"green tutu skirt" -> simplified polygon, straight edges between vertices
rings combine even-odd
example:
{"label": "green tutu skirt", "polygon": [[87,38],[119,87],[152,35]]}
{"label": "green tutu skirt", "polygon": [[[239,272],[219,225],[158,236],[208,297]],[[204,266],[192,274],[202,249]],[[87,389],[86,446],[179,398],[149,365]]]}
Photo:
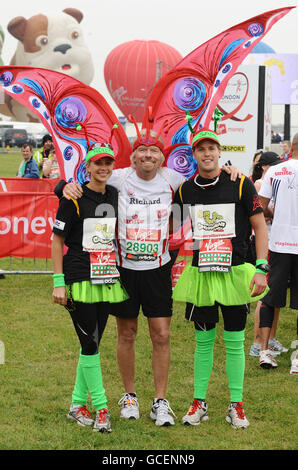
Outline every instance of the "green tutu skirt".
{"label": "green tutu skirt", "polygon": [[191,303],[199,307],[204,306],[213,306],[216,302],[226,306],[231,305],[242,305],[257,301],[263,297],[268,292],[269,288],[267,287],[264,293],[256,297],[252,297],[249,289],[251,280],[255,273],[255,267],[251,264],[246,263],[236,266],[231,266],[231,273],[209,272],[199,272],[198,267],[188,266],[186,267],[179,278],[177,283],[173,290],[173,300],[178,301]]}
{"label": "green tutu skirt", "polygon": [[74,301],[86,303],[96,303],[101,302],[118,303],[128,299],[129,296],[119,280],[114,284],[93,284],[89,281],[82,281],[80,282],[76,282],[68,286],[68,291],[69,297],[71,296]]}

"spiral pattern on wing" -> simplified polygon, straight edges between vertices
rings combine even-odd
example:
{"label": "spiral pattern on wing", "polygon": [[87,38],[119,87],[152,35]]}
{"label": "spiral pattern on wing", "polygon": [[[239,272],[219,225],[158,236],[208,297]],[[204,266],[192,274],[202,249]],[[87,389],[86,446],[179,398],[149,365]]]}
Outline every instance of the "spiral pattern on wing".
{"label": "spiral pattern on wing", "polygon": [[191,147],[188,145],[178,147],[172,151],[167,160],[167,167],[168,167],[178,172],[188,179],[192,177],[196,173],[197,169],[197,163],[193,156]]}
{"label": "spiral pattern on wing", "polygon": [[204,84],[199,80],[195,78],[191,77],[185,77],[177,82],[174,89],[174,99],[176,104],[180,109],[185,110],[195,110],[199,108],[203,104],[206,94],[206,89]]}
{"label": "spiral pattern on wing", "polygon": [[263,33],[263,26],[259,23],[251,23],[248,27],[248,32],[251,36],[256,37],[261,36]]}
{"label": "spiral pattern on wing", "polygon": [[75,97],[68,97],[60,101],[57,106],[55,110],[55,117],[56,121],[60,126],[70,128],[76,128],[76,123],[80,122],[84,122],[87,115],[87,110],[83,102],[79,98]]}
{"label": "spiral pattern on wing", "polygon": [[13,75],[12,72],[8,71],[6,71],[2,73],[0,77],[0,83],[5,87],[10,85],[13,79]]}

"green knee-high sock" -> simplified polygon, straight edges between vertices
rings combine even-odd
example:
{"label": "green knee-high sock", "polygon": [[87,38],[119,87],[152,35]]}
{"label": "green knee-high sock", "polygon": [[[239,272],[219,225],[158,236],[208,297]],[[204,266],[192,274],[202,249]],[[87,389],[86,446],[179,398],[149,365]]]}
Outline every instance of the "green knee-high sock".
{"label": "green knee-high sock", "polygon": [[224,340],[226,348],[226,371],[228,379],[230,394],[231,402],[242,402],[243,392],[243,388],[245,365],[244,342],[244,336],[245,330],[240,331],[224,331]]}
{"label": "green knee-high sock", "polygon": [[88,388],[83,371],[82,366],[82,358],[81,360],[82,355],[80,354],[77,367],[76,378],[75,384],[72,395],[72,404],[81,405],[85,405],[87,401],[88,395]]}
{"label": "green knee-high sock", "polygon": [[105,394],[105,390],[103,386],[102,376],[100,362],[100,353],[93,355],[81,355],[82,362],[81,363],[83,372],[88,388],[92,401],[93,406],[95,407],[96,411],[103,408],[107,408],[107,399]]}
{"label": "green knee-high sock", "polygon": [[196,346],[194,362],[194,398],[206,399],[207,389],[213,365],[213,352],[214,344],[216,337],[216,328],[207,331],[199,330],[195,330],[196,336]]}

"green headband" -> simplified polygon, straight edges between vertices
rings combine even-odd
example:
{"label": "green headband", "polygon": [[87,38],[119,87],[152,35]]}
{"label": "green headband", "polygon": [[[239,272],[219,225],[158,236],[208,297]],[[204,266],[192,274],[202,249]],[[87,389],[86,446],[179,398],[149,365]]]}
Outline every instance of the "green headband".
{"label": "green headband", "polygon": [[113,150],[107,147],[99,147],[93,149],[88,152],[87,152],[85,160],[87,162],[94,156],[98,154],[107,154],[107,156],[111,156],[111,158],[115,159],[114,153]]}
{"label": "green headband", "polygon": [[215,141],[220,145],[219,139],[217,135],[213,132],[208,130],[204,130],[202,131],[197,133],[194,137],[192,141],[192,146],[194,146],[195,142],[197,142],[199,140],[206,139],[210,139]]}

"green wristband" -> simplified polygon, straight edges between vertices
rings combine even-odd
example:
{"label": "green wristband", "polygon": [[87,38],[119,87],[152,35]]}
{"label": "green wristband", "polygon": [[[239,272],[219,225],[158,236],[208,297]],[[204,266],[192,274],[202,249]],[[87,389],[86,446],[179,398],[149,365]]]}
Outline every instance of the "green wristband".
{"label": "green wristband", "polygon": [[64,287],[66,286],[65,282],[64,275],[63,273],[59,274],[53,274],[54,288],[59,287]]}
{"label": "green wristband", "polygon": [[267,260],[265,259],[257,259],[256,262],[256,267],[261,264],[267,264]]}
{"label": "green wristband", "polygon": [[261,273],[262,274],[267,275],[267,272],[266,272],[262,270],[257,268],[255,272],[257,273]]}

